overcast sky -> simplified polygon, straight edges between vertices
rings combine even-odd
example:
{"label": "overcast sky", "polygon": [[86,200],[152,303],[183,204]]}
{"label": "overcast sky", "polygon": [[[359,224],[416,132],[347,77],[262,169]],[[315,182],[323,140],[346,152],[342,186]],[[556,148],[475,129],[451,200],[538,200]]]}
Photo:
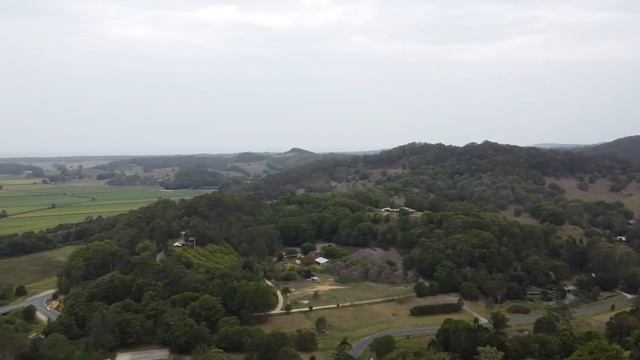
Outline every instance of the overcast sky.
{"label": "overcast sky", "polygon": [[592,143],[640,133],[640,1],[592,0],[559,1],[501,0],[368,0],[234,1],[160,0],[110,1],[76,0],[1,0],[0,5],[0,156],[47,155],[155,154],[285,150],[294,146],[320,151],[380,149],[415,141],[461,144],[488,139],[504,143],[531,144],[543,142]]}

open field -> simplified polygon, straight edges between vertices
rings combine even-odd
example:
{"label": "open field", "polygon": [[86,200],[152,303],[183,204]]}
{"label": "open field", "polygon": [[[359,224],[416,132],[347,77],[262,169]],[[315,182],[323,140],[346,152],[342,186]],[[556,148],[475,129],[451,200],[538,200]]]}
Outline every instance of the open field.
{"label": "open field", "polygon": [[190,198],[208,192],[204,190],[193,190],[163,191],[159,188],[151,187],[114,187],[106,186],[97,181],[72,182],[67,184],[53,185],[42,184],[32,179],[0,179],[0,184],[3,188],[0,192],[0,210],[6,210],[9,216],[0,220],[0,234],[40,230],[63,223],[78,222],[89,216],[105,216],[118,214],[147,205],[161,198],[172,199]]}
{"label": "open field", "polygon": [[610,192],[609,189],[611,182],[606,179],[598,179],[594,184],[590,184],[588,192],[577,189],[578,180],[571,178],[560,178],[562,179],[547,178],[547,183],[553,182],[556,183],[566,191],[565,196],[568,199],[577,199],[587,201],[602,201],[609,202],[620,201],[628,208],[633,211],[636,218],[640,217],[640,184],[633,182],[620,192]]}
{"label": "open field", "polygon": [[[62,270],[68,258],[71,254],[78,246],[67,246],[58,249],[36,253],[18,257],[0,260],[0,282],[6,282],[14,284],[29,284],[36,283],[45,279],[55,277],[60,270]],[[36,284],[29,290],[38,291],[44,291],[41,285]]]}
{"label": "open field", "polygon": [[361,301],[373,299],[394,297],[401,296],[409,296],[413,294],[412,286],[402,285],[381,284],[369,282],[360,282],[344,284],[338,283],[328,275],[321,274],[318,281],[311,281],[303,280],[288,282],[278,282],[277,286],[281,289],[288,286],[291,290],[291,294],[288,297],[288,301],[294,309],[306,307],[309,305],[317,306],[337,304],[345,304],[351,302]]}
{"label": "open field", "polygon": [[418,317],[409,316],[409,309],[413,306],[420,304],[446,301],[439,297],[430,297],[421,299],[414,298],[376,304],[323,310],[270,317],[267,323],[258,326],[266,330],[280,330],[290,332],[303,328],[314,329],[316,319],[320,316],[324,316],[328,320],[329,328],[327,334],[318,337],[319,347],[316,353],[319,359],[329,359],[331,353],[339,341],[344,337],[353,342],[365,336],[385,330],[437,325],[441,324],[446,318],[462,319],[471,320],[473,316],[463,311],[454,314]]}

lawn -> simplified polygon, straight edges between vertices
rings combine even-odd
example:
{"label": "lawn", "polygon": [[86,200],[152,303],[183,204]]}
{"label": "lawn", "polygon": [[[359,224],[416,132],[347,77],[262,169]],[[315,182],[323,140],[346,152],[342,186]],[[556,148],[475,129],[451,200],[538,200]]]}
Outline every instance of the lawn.
{"label": "lawn", "polygon": [[154,187],[112,187],[104,185],[98,181],[78,181],[60,185],[41,184],[37,180],[29,179],[0,179],[0,184],[3,188],[0,192],[0,210],[6,210],[9,216],[0,220],[0,234],[5,234],[40,230],[63,223],[78,222],[83,220],[88,216],[105,216],[118,214],[147,205],[161,198],[174,200],[193,197],[208,192],[203,190],[189,190],[167,191]]}
{"label": "lawn", "polygon": [[472,316],[465,312],[461,312],[453,314],[421,317],[413,317],[409,315],[409,309],[413,306],[428,302],[441,302],[438,298],[430,297],[421,299],[414,298],[377,304],[338,308],[270,317],[267,323],[258,326],[265,330],[280,330],[289,332],[305,328],[314,329],[316,318],[323,315],[328,320],[329,330],[327,334],[319,337],[319,348],[316,354],[319,359],[329,359],[331,354],[341,339],[345,337],[352,343],[366,336],[385,330],[419,327],[424,326],[439,325],[447,318],[471,320]]}
{"label": "lawn", "polygon": [[0,282],[5,282],[17,285],[26,285],[33,284],[27,287],[31,295],[48,289],[44,288],[53,285],[51,288],[55,287],[54,277],[63,269],[69,256],[79,246],[67,246],[53,250],[40,252],[23,256],[0,260]]}
{"label": "lawn", "polygon": [[360,282],[344,284],[335,282],[333,278],[324,274],[319,274],[319,281],[311,281],[303,280],[288,282],[278,282],[276,285],[281,289],[288,286],[292,291],[288,298],[288,301],[294,309],[306,307],[309,305],[317,306],[337,304],[345,304],[351,302],[383,298],[403,296],[409,296],[413,294],[412,286],[402,285],[381,284],[369,282]]}

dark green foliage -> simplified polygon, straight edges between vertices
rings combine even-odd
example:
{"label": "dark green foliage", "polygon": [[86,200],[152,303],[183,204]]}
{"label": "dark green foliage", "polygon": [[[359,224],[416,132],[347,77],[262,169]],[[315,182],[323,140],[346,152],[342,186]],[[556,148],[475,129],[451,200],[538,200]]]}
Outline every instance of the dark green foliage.
{"label": "dark green foliage", "polygon": [[509,326],[508,324],[509,320],[502,312],[499,311],[495,312],[491,312],[489,321],[493,328],[496,332],[502,332],[506,330]]}
{"label": "dark green foliage", "polygon": [[293,342],[294,346],[297,351],[307,352],[311,352],[317,350],[318,345],[315,332],[308,330],[297,330],[293,336]]}
{"label": "dark green foliage", "polygon": [[295,349],[290,346],[285,346],[279,350],[277,355],[276,360],[301,360],[301,356],[297,353]]}
{"label": "dark green foliage", "polygon": [[[278,359],[278,355],[282,349],[287,347],[291,347],[291,340],[288,334],[278,331],[273,331],[265,336],[258,352],[258,359],[263,360]],[[287,356],[292,352],[286,351]]]}
{"label": "dark green foliage", "polygon": [[551,314],[546,314],[536,319],[533,329],[534,334],[541,334],[554,335],[558,331],[559,327],[559,321],[557,317]]}
{"label": "dark green foliage", "polygon": [[74,350],[69,341],[66,337],[58,333],[54,333],[47,336],[46,338],[42,343],[39,355],[39,359],[48,360],[66,360],[70,359],[74,351]]}
{"label": "dark green foliage", "polygon": [[442,261],[436,268],[434,273],[433,278],[438,284],[441,291],[446,292],[450,292],[457,291],[462,281],[462,276],[459,270],[453,262],[449,261]]}
{"label": "dark green foliage", "polygon": [[187,307],[188,316],[193,319],[199,324],[207,327],[210,331],[214,331],[219,320],[225,316],[225,309],[220,304],[217,299],[209,295],[204,295]]}
{"label": "dark green foliage", "polygon": [[246,315],[268,312],[274,308],[277,303],[277,299],[272,288],[266,284],[253,282],[247,282],[240,284],[237,288],[233,307],[236,313]]}
{"label": "dark green foliage", "polygon": [[345,257],[349,255],[348,251],[340,248],[340,247],[329,245],[330,246],[326,246],[322,247],[323,257],[330,259],[337,259]]}
{"label": "dark green foliage", "polygon": [[479,289],[478,288],[475,283],[471,282],[464,282],[460,287],[459,291],[462,298],[466,300],[474,301],[478,300],[481,294]]}
{"label": "dark green foliage", "polygon": [[335,360],[353,360],[354,358],[355,357],[351,356],[352,345],[348,342],[346,338],[343,338],[340,343],[336,346],[336,349],[332,355],[332,359]]}
{"label": "dark green foliage", "polygon": [[428,295],[429,295],[429,290],[427,285],[422,281],[419,281],[415,284],[413,289],[417,297],[424,297]]}
{"label": "dark green foliage", "polygon": [[17,285],[14,291],[14,295],[17,297],[19,297],[27,295],[27,290],[25,286],[23,285]]}
{"label": "dark green foliage", "polygon": [[302,254],[305,255],[309,254],[310,252],[315,251],[316,248],[315,244],[306,242],[302,244],[300,249]]}
{"label": "dark green foliage", "polygon": [[630,340],[633,332],[640,330],[640,312],[637,308],[632,311],[626,311],[617,313],[607,322],[605,334],[608,340],[619,344],[626,348],[627,348],[631,345]]}
{"label": "dark green foliage", "polygon": [[32,323],[36,321],[36,313],[37,311],[35,306],[33,305],[28,305],[21,310],[23,320],[27,322]]}
{"label": "dark green foliage", "polygon": [[477,352],[477,347],[485,345],[489,334],[487,329],[481,326],[475,327],[471,324],[465,321],[461,320],[446,319],[438,330],[435,340],[439,348],[445,351],[453,353],[464,359],[473,359]]}
{"label": "dark green foliage", "polygon": [[24,355],[28,352],[29,340],[27,334],[16,331],[16,327],[9,325],[4,325],[0,324],[0,358],[7,359],[14,359]]}
{"label": "dark green foliage", "polygon": [[371,351],[375,354],[376,358],[381,359],[392,352],[396,349],[395,337],[388,335],[380,337],[376,338],[371,342],[370,347]]}
{"label": "dark green foliage", "polygon": [[5,300],[11,298],[14,294],[14,285],[9,283],[0,283],[0,300]]}
{"label": "dark green foliage", "polygon": [[232,326],[223,328],[220,330],[216,337],[216,346],[224,351],[235,352],[248,352],[257,351],[261,345],[265,336],[264,332],[260,329],[243,326]]}
{"label": "dark green foliage", "polygon": [[625,359],[623,350],[618,345],[611,345],[602,340],[596,340],[591,342],[590,342],[581,347],[569,357],[569,360],[621,360]]}
{"label": "dark green foliage", "polygon": [[410,309],[410,314],[413,316],[424,316],[440,314],[446,314],[453,313],[457,312],[461,310],[464,303],[461,299],[459,301],[454,303],[432,304],[419,305],[415,306]]}

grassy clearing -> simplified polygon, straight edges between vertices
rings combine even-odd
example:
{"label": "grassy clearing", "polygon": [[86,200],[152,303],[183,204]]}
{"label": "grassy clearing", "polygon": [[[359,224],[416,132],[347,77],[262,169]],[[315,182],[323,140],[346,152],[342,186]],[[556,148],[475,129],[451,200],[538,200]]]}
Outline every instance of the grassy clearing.
{"label": "grassy clearing", "polygon": [[36,253],[18,257],[0,260],[0,282],[6,282],[18,285],[21,284],[31,284],[28,288],[30,294],[47,290],[45,287],[52,284],[58,272],[62,270],[68,258],[71,254],[78,246],[68,246],[53,250]]}
{"label": "grassy clearing", "polygon": [[4,188],[0,192],[0,210],[6,210],[9,216],[0,220],[0,234],[6,234],[40,230],[64,223],[83,221],[87,216],[105,216],[118,214],[147,205],[159,199],[170,199],[174,200],[193,197],[208,192],[203,190],[191,190],[163,191],[159,188],[151,187],[108,187],[97,181],[80,181],[59,185],[42,184],[32,179],[24,179],[14,180],[0,179],[0,184]]}
{"label": "grassy clearing", "polygon": [[414,292],[411,287],[407,285],[402,285],[380,284],[368,282],[363,282],[344,284],[338,283],[332,278],[326,275],[320,275],[320,281],[308,281],[304,280],[288,282],[280,282],[276,285],[281,289],[288,286],[292,291],[288,298],[288,302],[295,308],[299,308],[306,307],[310,304],[314,306],[330,305],[335,304],[345,304],[350,302],[410,295]]}
{"label": "grassy clearing", "polygon": [[270,317],[268,322],[259,326],[267,331],[278,330],[289,332],[305,328],[314,329],[317,317],[322,316],[328,318],[329,330],[327,334],[319,337],[319,348],[316,354],[319,359],[329,359],[332,352],[339,341],[344,337],[353,342],[364,337],[384,330],[408,328],[426,326],[439,325],[447,318],[472,320],[472,316],[465,312],[446,315],[419,317],[413,317],[409,315],[409,309],[413,306],[439,300],[432,298],[419,299],[414,298],[404,300],[368,305],[323,310]]}
{"label": "grassy clearing", "polygon": [[528,213],[524,212],[519,216],[514,216],[514,210],[517,208],[523,208],[522,206],[510,205],[507,209],[500,211],[500,214],[508,219],[517,221],[525,224],[534,225],[538,224],[538,221],[529,215]]}
{"label": "grassy clearing", "polygon": [[588,192],[577,189],[578,180],[571,178],[563,178],[559,179],[547,178],[547,182],[555,182],[566,191],[565,196],[568,199],[577,199],[587,201],[600,201],[611,202],[620,201],[628,208],[633,211],[636,217],[640,216],[640,184],[634,182],[630,184],[624,189],[618,193],[608,191],[611,183],[608,179],[598,179],[594,184],[590,184]]}
{"label": "grassy clearing", "polygon": [[[500,311],[508,317],[513,318],[524,316],[538,315],[542,315],[545,310],[545,305],[542,303],[535,303],[524,301],[508,301],[502,304],[493,304],[489,305],[483,301],[470,302],[472,301],[465,301],[465,305],[480,315],[487,319],[489,319],[491,313],[493,312]],[[521,314],[512,314],[507,312],[507,310],[510,306],[516,304],[524,305],[528,307],[532,310],[530,314],[523,315]]]}

